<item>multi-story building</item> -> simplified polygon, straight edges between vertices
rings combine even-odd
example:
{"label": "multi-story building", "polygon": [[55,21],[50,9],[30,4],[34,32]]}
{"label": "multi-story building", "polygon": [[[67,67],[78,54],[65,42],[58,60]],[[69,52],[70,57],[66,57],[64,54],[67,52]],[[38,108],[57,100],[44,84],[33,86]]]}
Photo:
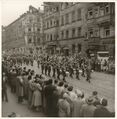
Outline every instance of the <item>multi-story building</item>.
{"label": "multi-story building", "polygon": [[54,53],[55,53],[56,48],[59,35],[58,32],[59,34],[59,15],[60,17],[59,12],[59,7],[60,3],[56,3],[52,2],[53,3],[44,3],[44,29],[45,41],[45,45],[48,52],[49,53],[53,54]]}
{"label": "multi-story building", "polygon": [[90,7],[88,8],[87,19],[87,25],[88,33],[87,31],[88,39],[88,46],[89,50],[93,52],[100,51],[109,51],[110,55],[114,56],[115,54],[115,8],[114,3],[92,3]]}
{"label": "multi-story building", "polygon": [[[51,53],[57,53],[59,49],[59,53],[63,53],[67,55],[71,54],[80,53],[81,51],[82,55],[85,55],[89,53],[94,53],[100,50],[105,50],[110,52],[110,55],[114,55],[115,44],[114,41],[115,43],[114,35],[115,37],[114,28],[114,16],[115,18],[114,9],[115,11],[114,3],[82,3],[64,2],[60,2],[58,3],[45,3],[44,10],[44,22],[45,28],[44,26],[44,31],[46,38],[45,43],[47,47],[47,51]],[[48,50],[48,46],[50,46],[49,48]],[[55,23],[54,25],[52,24]]]}
{"label": "multi-story building", "polygon": [[43,12],[39,9],[37,9],[31,6],[29,6],[29,11],[28,11],[22,15],[17,19],[9,25],[5,27],[4,31],[5,33],[5,40],[3,37],[3,51],[4,49],[6,50],[7,48],[8,52],[10,48],[11,49],[16,53],[16,52],[21,53],[32,53],[36,47],[38,47],[42,45],[43,39],[42,41],[43,37],[43,24],[42,20]]}

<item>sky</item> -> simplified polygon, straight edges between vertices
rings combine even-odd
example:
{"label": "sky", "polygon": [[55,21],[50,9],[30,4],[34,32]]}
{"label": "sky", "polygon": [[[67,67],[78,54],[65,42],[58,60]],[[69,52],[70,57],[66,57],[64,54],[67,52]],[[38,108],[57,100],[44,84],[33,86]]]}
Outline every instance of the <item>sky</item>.
{"label": "sky", "polygon": [[24,13],[29,10],[29,5],[31,5],[36,8],[38,9],[40,6],[40,9],[43,9],[43,1],[41,0],[1,0],[1,15],[2,19],[1,23],[3,26],[7,26],[8,25],[14,21],[18,18],[20,18],[18,17]]}

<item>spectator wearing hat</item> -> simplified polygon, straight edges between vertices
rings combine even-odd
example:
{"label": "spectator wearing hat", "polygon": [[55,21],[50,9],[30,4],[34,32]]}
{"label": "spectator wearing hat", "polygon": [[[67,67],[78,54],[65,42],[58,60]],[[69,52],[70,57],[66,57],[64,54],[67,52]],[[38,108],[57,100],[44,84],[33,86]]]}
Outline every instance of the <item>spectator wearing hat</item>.
{"label": "spectator wearing hat", "polygon": [[80,116],[83,117],[93,117],[94,113],[94,112],[96,108],[93,104],[94,100],[92,97],[90,97],[86,99],[86,104],[83,104],[80,111]]}
{"label": "spectator wearing hat", "polygon": [[97,91],[93,91],[92,93],[92,97],[94,100],[94,106],[96,106],[100,104],[100,99],[98,97],[98,92]]}
{"label": "spectator wearing hat", "polygon": [[69,86],[68,88],[68,92],[70,100],[72,101],[77,98],[77,96],[73,90],[73,86]]}
{"label": "spectator wearing hat", "polygon": [[76,95],[77,93],[77,98],[74,100],[72,102],[73,106],[72,104],[72,112],[71,110],[72,114],[72,117],[80,117],[80,110],[83,104],[84,104],[82,98],[81,99],[82,93],[81,91],[77,89],[78,90],[75,90]]}
{"label": "spectator wearing hat", "polygon": [[70,105],[68,101],[67,100],[68,96],[65,92],[60,100],[59,98],[58,105],[58,116],[61,117],[69,117],[70,115]]}
{"label": "spectator wearing hat", "polygon": [[107,100],[103,98],[100,100],[100,104],[94,112],[94,117],[111,117],[112,116],[110,112],[106,107],[108,104]]}

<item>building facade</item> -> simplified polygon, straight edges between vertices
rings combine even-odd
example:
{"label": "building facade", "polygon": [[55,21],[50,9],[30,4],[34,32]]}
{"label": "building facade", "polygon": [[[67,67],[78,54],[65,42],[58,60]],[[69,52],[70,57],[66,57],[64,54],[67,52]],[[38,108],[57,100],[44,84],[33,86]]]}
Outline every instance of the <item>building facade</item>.
{"label": "building facade", "polygon": [[42,41],[43,37],[43,24],[42,20],[43,12],[39,9],[34,8],[33,6],[29,6],[29,10],[18,18],[18,19],[13,22],[9,25],[4,28],[5,40],[4,38],[2,39],[3,43],[3,49],[7,50],[7,53],[9,50],[13,50],[13,52],[18,53],[27,53],[25,54],[29,53],[29,54],[34,52],[36,50],[34,49],[39,49],[42,45],[43,39]]}
{"label": "building facade", "polygon": [[110,55],[114,55],[115,43],[115,23],[115,8],[114,3],[82,3],[64,2],[54,3],[49,2],[51,3],[45,3],[44,10],[44,33],[46,37],[45,40],[46,47],[48,52],[53,54],[56,53],[61,53],[66,55],[70,55],[78,53],[81,53],[82,55],[86,55],[90,53],[96,53],[97,51],[104,50],[109,51]]}

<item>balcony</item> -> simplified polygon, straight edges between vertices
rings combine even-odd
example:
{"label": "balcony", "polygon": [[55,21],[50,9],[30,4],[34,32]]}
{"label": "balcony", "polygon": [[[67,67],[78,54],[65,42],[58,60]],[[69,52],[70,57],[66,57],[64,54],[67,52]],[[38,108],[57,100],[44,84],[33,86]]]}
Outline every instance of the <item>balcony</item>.
{"label": "balcony", "polygon": [[107,22],[110,22],[111,18],[111,15],[109,14],[107,15],[105,15],[97,18],[96,21],[99,25],[100,24]]}
{"label": "balcony", "polygon": [[109,14],[106,15],[97,17],[94,18],[94,17],[90,19],[87,20],[87,24],[98,24],[98,25],[102,24],[106,22],[109,22],[107,23],[111,22],[111,15]]}

